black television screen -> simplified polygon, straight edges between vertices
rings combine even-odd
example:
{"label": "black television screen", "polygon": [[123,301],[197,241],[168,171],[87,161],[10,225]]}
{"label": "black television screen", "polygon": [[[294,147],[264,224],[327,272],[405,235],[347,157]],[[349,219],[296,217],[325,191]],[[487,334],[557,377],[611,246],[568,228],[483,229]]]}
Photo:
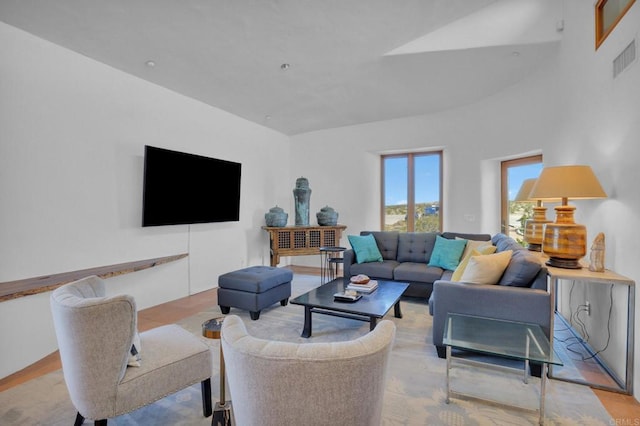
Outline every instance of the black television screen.
{"label": "black television screen", "polygon": [[152,226],[215,222],[239,221],[241,164],[234,162],[185,153],[145,145],[143,195],[143,215],[142,226]]}

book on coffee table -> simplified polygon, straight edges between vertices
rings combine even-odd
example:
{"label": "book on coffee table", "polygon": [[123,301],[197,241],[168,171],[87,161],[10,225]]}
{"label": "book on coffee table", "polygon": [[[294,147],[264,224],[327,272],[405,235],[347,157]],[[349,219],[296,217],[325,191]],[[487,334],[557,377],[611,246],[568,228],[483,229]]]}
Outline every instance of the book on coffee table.
{"label": "book on coffee table", "polygon": [[357,301],[363,296],[360,294],[347,294],[343,292],[339,293],[335,293],[334,296],[334,300],[340,302],[348,302],[352,303]]}
{"label": "book on coffee table", "polygon": [[365,284],[357,284],[352,282],[348,284],[347,288],[345,289],[349,290],[353,290],[364,293],[370,293],[374,291],[378,288],[378,282],[374,280],[371,280]]}

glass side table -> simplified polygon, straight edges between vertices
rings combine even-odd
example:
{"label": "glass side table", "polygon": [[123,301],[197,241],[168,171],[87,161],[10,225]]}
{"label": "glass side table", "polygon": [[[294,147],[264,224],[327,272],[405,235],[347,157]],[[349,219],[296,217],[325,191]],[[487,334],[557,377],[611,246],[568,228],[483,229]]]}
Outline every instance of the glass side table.
{"label": "glass side table", "polygon": [[[450,372],[452,360],[452,347],[458,349],[524,361],[524,383],[528,383],[529,362],[534,362],[542,364],[542,372],[540,382],[539,410],[531,410],[527,408],[500,403],[499,404],[530,411],[539,411],[539,425],[544,424],[545,389],[548,365],[563,365],[555,353],[549,339],[539,325],[459,314],[449,313],[446,319],[443,342],[446,347],[446,403],[449,403],[450,397],[455,395],[498,403],[492,400],[473,395],[452,391],[450,387]],[[483,362],[458,359],[458,362],[486,365]],[[512,369],[508,367],[499,367],[505,369]]]}

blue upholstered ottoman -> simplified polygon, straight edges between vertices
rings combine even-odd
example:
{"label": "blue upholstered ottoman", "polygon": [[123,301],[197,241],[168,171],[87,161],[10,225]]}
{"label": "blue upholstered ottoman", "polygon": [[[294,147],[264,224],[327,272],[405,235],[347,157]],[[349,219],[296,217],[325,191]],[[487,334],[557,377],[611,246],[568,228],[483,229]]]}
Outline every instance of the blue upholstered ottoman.
{"label": "blue upholstered ottoman", "polygon": [[265,266],[254,266],[220,275],[218,279],[218,303],[223,314],[229,313],[231,307],[248,310],[252,320],[258,320],[261,310],[279,301],[282,306],[286,306],[291,295],[291,284],[293,273],[287,269]]}

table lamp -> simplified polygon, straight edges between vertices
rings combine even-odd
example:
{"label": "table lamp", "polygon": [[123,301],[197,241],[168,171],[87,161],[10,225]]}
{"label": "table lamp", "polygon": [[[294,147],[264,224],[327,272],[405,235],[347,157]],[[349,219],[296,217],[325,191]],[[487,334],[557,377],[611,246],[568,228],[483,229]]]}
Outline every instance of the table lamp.
{"label": "table lamp", "polygon": [[536,202],[537,204],[533,208],[533,217],[525,221],[524,230],[524,240],[527,244],[527,248],[532,251],[541,251],[544,232],[544,224],[552,222],[546,218],[546,207],[543,207],[542,200],[534,200],[530,198],[531,191],[537,180],[536,178],[532,178],[524,180],[521,187],[514,200],[518,202]]}
{"label": "table lamp", "polygon": [[529,198],[536,200],[545,200],[562,199],[562,204],[556,207],[556,222],[545,224],[542,245],[542,251],[550,257],[546,265],[560,268],[577,269],[581,268],[579,261],[586,253],[586,226],[574,223],[574,207],[567,204],[569,199],[583,199],[606,198],[606,194],[589,165],[570,165],[544,168],[532,189]]}

